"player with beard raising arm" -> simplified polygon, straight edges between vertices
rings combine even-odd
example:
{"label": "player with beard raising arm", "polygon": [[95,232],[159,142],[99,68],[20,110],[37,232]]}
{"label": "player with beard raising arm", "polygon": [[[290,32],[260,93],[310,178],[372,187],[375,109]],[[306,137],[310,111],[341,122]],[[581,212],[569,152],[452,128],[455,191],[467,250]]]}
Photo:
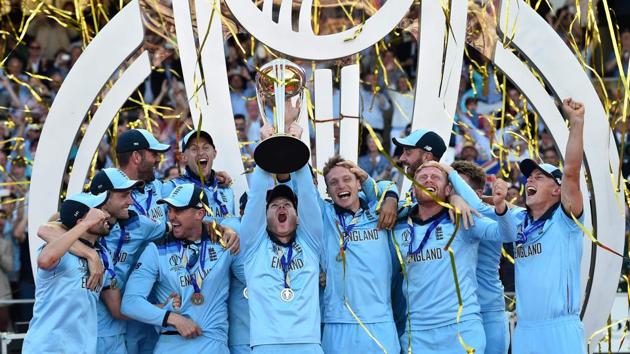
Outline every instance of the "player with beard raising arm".
{"label": "player with beard raising arm", "polygon": [[[448,182],[447,173],[437,165],[422,165],[415,173],[415,181],[420,185],[413,188],[418,201],[411,209],[407,217],[394,228],[394,236],[399,257],[405,264],[405,279],[403,287],[409,314],[406,331],[401,337],[401,346],[404,352],[411,350],[418,353],[466,353],[465,349],[458,340],[459,334],[467,345],[483,354],[485,347],[485,337],[476,293],[477,287],[476,272],[478,247],[480,240],[511,241],[515,240],[516,223],[510,218],[503,216],[508,210],[504,199],[507,193],[507,184],[499,179],[493,187],[493,197],[498,217],[496,222],[483,218],[477,218],[471,227],[457,229],[449,219],[448,210],[434,199],[443,200],[451,193],[452,187]],[[450,245],[454,255],[457,277],[454,276],[447,246],[452,235],[455,235]],[[455,278],[459,286],[463,308],[463,312],[458,317],[458,296],[456,292]]]}

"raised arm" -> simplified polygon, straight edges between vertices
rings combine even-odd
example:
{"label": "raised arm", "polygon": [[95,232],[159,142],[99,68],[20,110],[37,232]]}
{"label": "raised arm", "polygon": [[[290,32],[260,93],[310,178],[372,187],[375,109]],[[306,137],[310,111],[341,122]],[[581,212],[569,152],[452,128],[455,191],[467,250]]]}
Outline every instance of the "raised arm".
{"label": "raised arm", "polygon": [[295,173],[295,183],[297,188],[298,206],[298,215],[300,224],[314,237],[319,239],[315,241],[321,244],[321,238],[323,234],[323,221],[321,209],[320,210],[318,191],[314,187],[308,163]]}
{"label": "raised arm", "polygon": [[583,130],[585,109],[582,103],[574,101],[570,98],[566,98],[563,102],[562,110],[565,116],[569,121],[569,136],[566,149],[563,174],[561,189],[561,202],[563,207],[566,212],[578,217],[582,214],[583,208],[583,197],[580,188],[580,172],[583,159]]}
{"label": "raised arm", "polygon": [[[94,290],[102,284],[104,268],[99,255],[95,249],[91,248],[79,241],[75,240],[68,251],[78,257],[84,258],[87,260],[90,277],[88,279],[87,286],[89,289]],[[64,237],[66,230],[62,227],[60,223],[50,222],[39,227],[37,234],[41,239],[49,243],[59,238]],[[73,232],[79,232],[77,230]]]}
{"label": "raised arm", "polygon": [[470,235],[478,239],[492,241],[499,241],[504,243],[516,241],[518,232],[518,225],[519,221],[517,215],[517,207],[509,211],[506,204],[505,199],[507,195],[507,183],[499,179],[493,184],[493,201],[495,205],[496,221],[493,221],[487,218],[480,218],[470,230]]}
{"label": "raised arm", "polygon": [[256,241],[256,238],[262,230],[266,229],[266,193],[268,189],[272,184],[272,178],[270,174],[256,166],[252,175],[250,188],[248,192],[248,201],[241,220],[240,233],[243,252],[247,254]]}
{"label": "raised arm", "polygon": [[38,258],[38,266],[42,269],[49,269],[57,265],[60,259],[82,235],[86,234],[90,228],[101,223],[104,223],[108,216],[107,214],[101,210],[91,208],[84,218],[77,223],[74,227],[63,234],[62,236],[52,240],[44,246],[44,247]]}

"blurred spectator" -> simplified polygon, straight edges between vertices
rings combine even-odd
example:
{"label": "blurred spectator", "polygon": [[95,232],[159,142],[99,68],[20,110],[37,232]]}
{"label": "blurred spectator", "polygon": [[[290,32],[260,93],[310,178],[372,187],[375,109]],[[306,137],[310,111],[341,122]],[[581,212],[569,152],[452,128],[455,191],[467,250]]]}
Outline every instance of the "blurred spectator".
{"label": "blurred spectator", "polygon": [[35,40],[39,43],[45,43],[45,47],[42,50],[42,54],[45,59],[53,60],[56,54],[59,50],[68,48],[70,44],[70,39],[65,29],[61,26],[52,18],[50,18],[43,14],[42,14],[36,18],[28,29],[28,33],[34,36]]}
{"label": "blurred spectator", "polygon": [[33,74],[42,75],[47,75],[50,69],[49,64],[49,60],[45,59],[42,54],[42,48],[40,44],[37,40],[32,40],[28,45],[28,56],[26,65],[25,70]]}
{"label": "blurred spectator", "polygon": [[401,76],[397,78],[395,90],[389,89],[386,91],[388,96],[392,103],[393,109],[390,137],[399,137],[401,133],[412,120],[415,96],[411,90],[411,83],[407,76]]}
{"label": "blurred spectator", "polygon": [[[379,180],[387,178],[389,174],[389,170],[391,167],[388,160],[379,152],[376,144],[370,135],[366,140],[367,148],[367,153],[359,157],[358,162],[359,167],[366,171],[370,176],[376,180]],[[377,133],[377,137],[381,142],[383,137]]]}
{"label": "blurred spectator", "polygon": [[[9,273],[13,271],[13,250],[11,242],[12,242],[11,238],[5,238],[3,235],[0,239],[0,300],[12,300],[12,293],[8,277]],[[0,332],[5,332],[8,330],[10,321],[8,307],[5,305],[0,305]],[[0,227],[3,227],[4,221],[6,218],[6,213],[0,210]]]}
{"label": "blurred spectator", "polygon": [[385,111],[390,109],[390,104],[387,98],[380,92],[380,89],[377,84],[377,78],[373,73],[369,72],[363,75],[363,81],[360,89],[361,109],[362,118],[366,122],[371,125],[372,128],[380,134],[382,134],[384,129],[384,115]]}
{"label": "blurred spectator", "polygon": [[542,151],[542,156],[543,162],[557,166],[559,165],[559,157],[556,149],[549,147],[551,148],[547,148]]}
{"label": "blurred spectator", "polygon": [[[630,57],[630,27],[623,29],[620,35],[620,40],[621,46],[620,55],[624,73],[628,73],[628,64]],[[618,64],[614,52],[611,52],[609,58],[606,62],[605,66],[605,70],[608,77],[619,78],[619,69]]]}
{"label": "blurred spectator", "polygon": [[163,178],[164,182],[169,181],[180,176],[179,170],[177,166],[169,166],[165,171]]}
{"label": "blurred spectator", "polygon": [[230,88],[230,95],[233,112],[235,114],[240,114],[244,115],[247,114],[246,102],[251,98],[255,96],[255,92],[252,86],[248,85],[251,80],[248,73],[244,68],[230,70],[228,77]]}

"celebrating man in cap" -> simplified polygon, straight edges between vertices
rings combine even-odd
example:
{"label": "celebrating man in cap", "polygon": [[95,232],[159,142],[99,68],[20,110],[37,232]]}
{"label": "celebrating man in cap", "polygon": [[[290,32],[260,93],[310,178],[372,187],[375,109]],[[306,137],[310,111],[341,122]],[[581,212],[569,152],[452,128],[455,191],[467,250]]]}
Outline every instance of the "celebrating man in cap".
{"label": "celebrating man in cap", "polygon": [[562,110],[569,123],[569,138],[567,143],[563,172],[551,164],[539,164],[528,158],[520,163],[521,172],[528,178],[525,186],[527,210],[510,214],[520,222],[515,248],[515,275],[518,323],[512,339],[512,352],[516,354],[548,352],[551,347],[554,353],[585,353],[585,341],[580,316],[581,301],[580,276],[580,264],[582,253],[583,232],[579,224],[583,222],[583,197],[580,187],[580,173],[583,157],[583,140],[584,106],[570,98],[563,101]]}
{"label": "celebrating man in cap", "polygon": [[[212,241],[203,222],[206,213],[204,205],[208,203],[205,193],[193,184],[183,184],[176,187],[168,197],[157,201],[168,206],[168,217],[173,229],[169,235],[159,242],[149,244],[141,256],[128,282],[124,296],[122,310],[125,315],[153,326],[161,328],[159,338],[155,348],[155,353],[171,353],[179,351],[189,351],[209,353],[229,353],[227,344],[228,328],[227,302],[229,287],[230,272],[234,273],[244,281],[242,267],[231,254],[217,243]],[[151,304],[147,299],[153,289],[159,303],[167,303],[162,309]],[[169,300],[173,291],[181,297],[181,307],[174,306]]]}
{"label": "celebrating man in cap", "polygon": [[[107,202],[107,193],[96,195],[81,193],[70,196],[62,203],[60,211],[60,220],[66,231],[63,236],[54,239],[39,248],[35,302],[32,319],[23,346],[23,353],[95,353],[97,342],[96,338],[97,322],[97,303],[101,289],[100,285],[94,290],[87,288],[88,272],[86,260],[68,252],[73,243],[78,240],[95,249],[99,237],[109,233],[108,214],[101,210],[96,209]],[[109,277],[105,276],[104,286],[109,287]]]}
{"label": "celebrating man in cap", "polygon": [[161,206],[157,205],[157,200],[162,197],[162,182],[155,178],[155,169],[158,165],[159,161],[159,154],[165,152],[170,149],[169,145],[160,143],[151,133],[143,129],[131,129],[119,135],[116,147],[117,159],[121,170],[132,180],[142,180],[145,184],[143,190],[133,190],[131,196],[133,204],[131,208],[138,214],[146,216],[157,222],[166,222],[165,210]]}
{"label": "celebrating man in cap", "polygon": [[[401,338],[401,346],[404,352],[410,351],[421,353],[464,353],[465,349],[458,340],[460,336],[465,344],[483,354],[485,347],[485,338],[477,296],[476,271],[479,240],[511,241],[515,238],[516,224],[511,218],[503,216],[507,210],[505,200],[507,185],[502,181],[496,183],[493,189],[493,197],[497,212],[497,223],[485,218],[479,219],[469,228],[458,228],[449,220],[448,211],[438,200],[444,201],[453,188],[448,181],[447,174],[439,164],[428,162],[415,171],[415,181],[420,185],[413,188],[418,201],[412,208],[405,220],[400,222],[394,230],[394,235],[398,257],[404,264],[405,281],[403,287],[409,314],[406,332]],[[451,262],[449,250],[453,251],[454,267]],[[458,312],[460,300],[463,312]]]}
{"label": "celebrating man in cap", "polygon": [[[245,267],[249,298],[251,335],[250,342],[254,353],[277,353],[281,352],[322,353],[320,332],[319,283],[321,243],[323,228],[317,193],[307,164],[292,175],[298,193],[297,197],[291,188],[282,184],[268,191],[273,181],[272,176],[259,167],[255,169],[241,226]],[[301,130],[293,135],[300,137]]]}
{"label": "celebrating man in cap", "polygon": [[[131,194],[132,202],[131,210],[140,215],[145,216],[156,222],[164,224],[167,220],[166,209],[156,203],[163,195],[163,183],[155,178],[155,169],[159,164],[160,154],[170,149],[169,145],[160,143],[151,133],[143,129],[131,129],[119,135],[116,147],[117,159],[121,170],[132,180],[142,180],[145,184],[143,189],[133,190]],[[157,337],[155,330],[151,327],[131,320],[128,325],[126,339],[129,354],[135,354],[142,353],[147,354],[152,353]],[[142,252],[144,245],[138,250],[138,254]]]}
{"label": "celebrating man in cap", "polygon": [[223,180],[226,176],[213,170],[213,163],[217,155],[217,151],[212,138],[208,132],[201,130],[193,130],[186,134],[181,141],[180,147],[182,152],[182,161],[186,165],[186,170],[183,175],[172,180],[168,183],[164,185],[163,193],[165,195],[178,185],[186,183],[194,183],[197,187],[202,188],[208,197],[210,207],[217,221],[222,225],[224,220],[234,229],[238,224],[238,214],[235,204],[233,190],[228,186],[222,186],[219,180]]}

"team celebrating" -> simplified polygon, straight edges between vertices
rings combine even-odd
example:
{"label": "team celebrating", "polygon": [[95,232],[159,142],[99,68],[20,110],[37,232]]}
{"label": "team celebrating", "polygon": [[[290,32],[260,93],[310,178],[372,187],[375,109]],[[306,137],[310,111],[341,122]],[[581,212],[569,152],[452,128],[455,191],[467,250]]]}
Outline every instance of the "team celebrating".
{"label": "team celebrating", "polygon": [[[116,147],[119,168],[105,168],[94,175],[87,192],[68,196],[50,221],[39,228],[38,236],[45,241],[38,251],[34,314],[23,347],[23,353],[172,353],[177,351],[207,353],[467,353],[518,353],[585,353],[585,341],[580,318],[580,262],[582,251],[583,195],[579,188],[583,155],[584,105],[567,98],[561,106],[570,130],[563,168],[526,159],[520,162],[521,173],[528,179],[525,188],[526,209],[509,204],[507,183],[498,178],[491,187],[492,195],[484,196],[485,173],[474,163],[458,161],[449,166],[439,162],[448,147],[438,134],[420,128],[404,138],[394,138],[392,142],[404,150],[400,160],[413,183],[411,190],[399,192],[390,181],[375,181],[353,162],[333,155],[321,169],[329,199],[324,199],[317,190],[315,173],[308,164],[290,174],[272,174],[259,167],[254,168],[247,194],[237,200],[230,186],[230,175],[213,169],[217,151],[210,133],[200,130],[191,131],[180,141],[184,175],[164,183],[153,176],[161,154],[170,148],[145,130],[135,128],[119,135]],[[514,244],[517,325],[510,335],[499,266],[503,243]],[[293,121],[287,131],[299,139],[303,130]],[[274,134],[269,124],[261,129],[262,141]]]}

